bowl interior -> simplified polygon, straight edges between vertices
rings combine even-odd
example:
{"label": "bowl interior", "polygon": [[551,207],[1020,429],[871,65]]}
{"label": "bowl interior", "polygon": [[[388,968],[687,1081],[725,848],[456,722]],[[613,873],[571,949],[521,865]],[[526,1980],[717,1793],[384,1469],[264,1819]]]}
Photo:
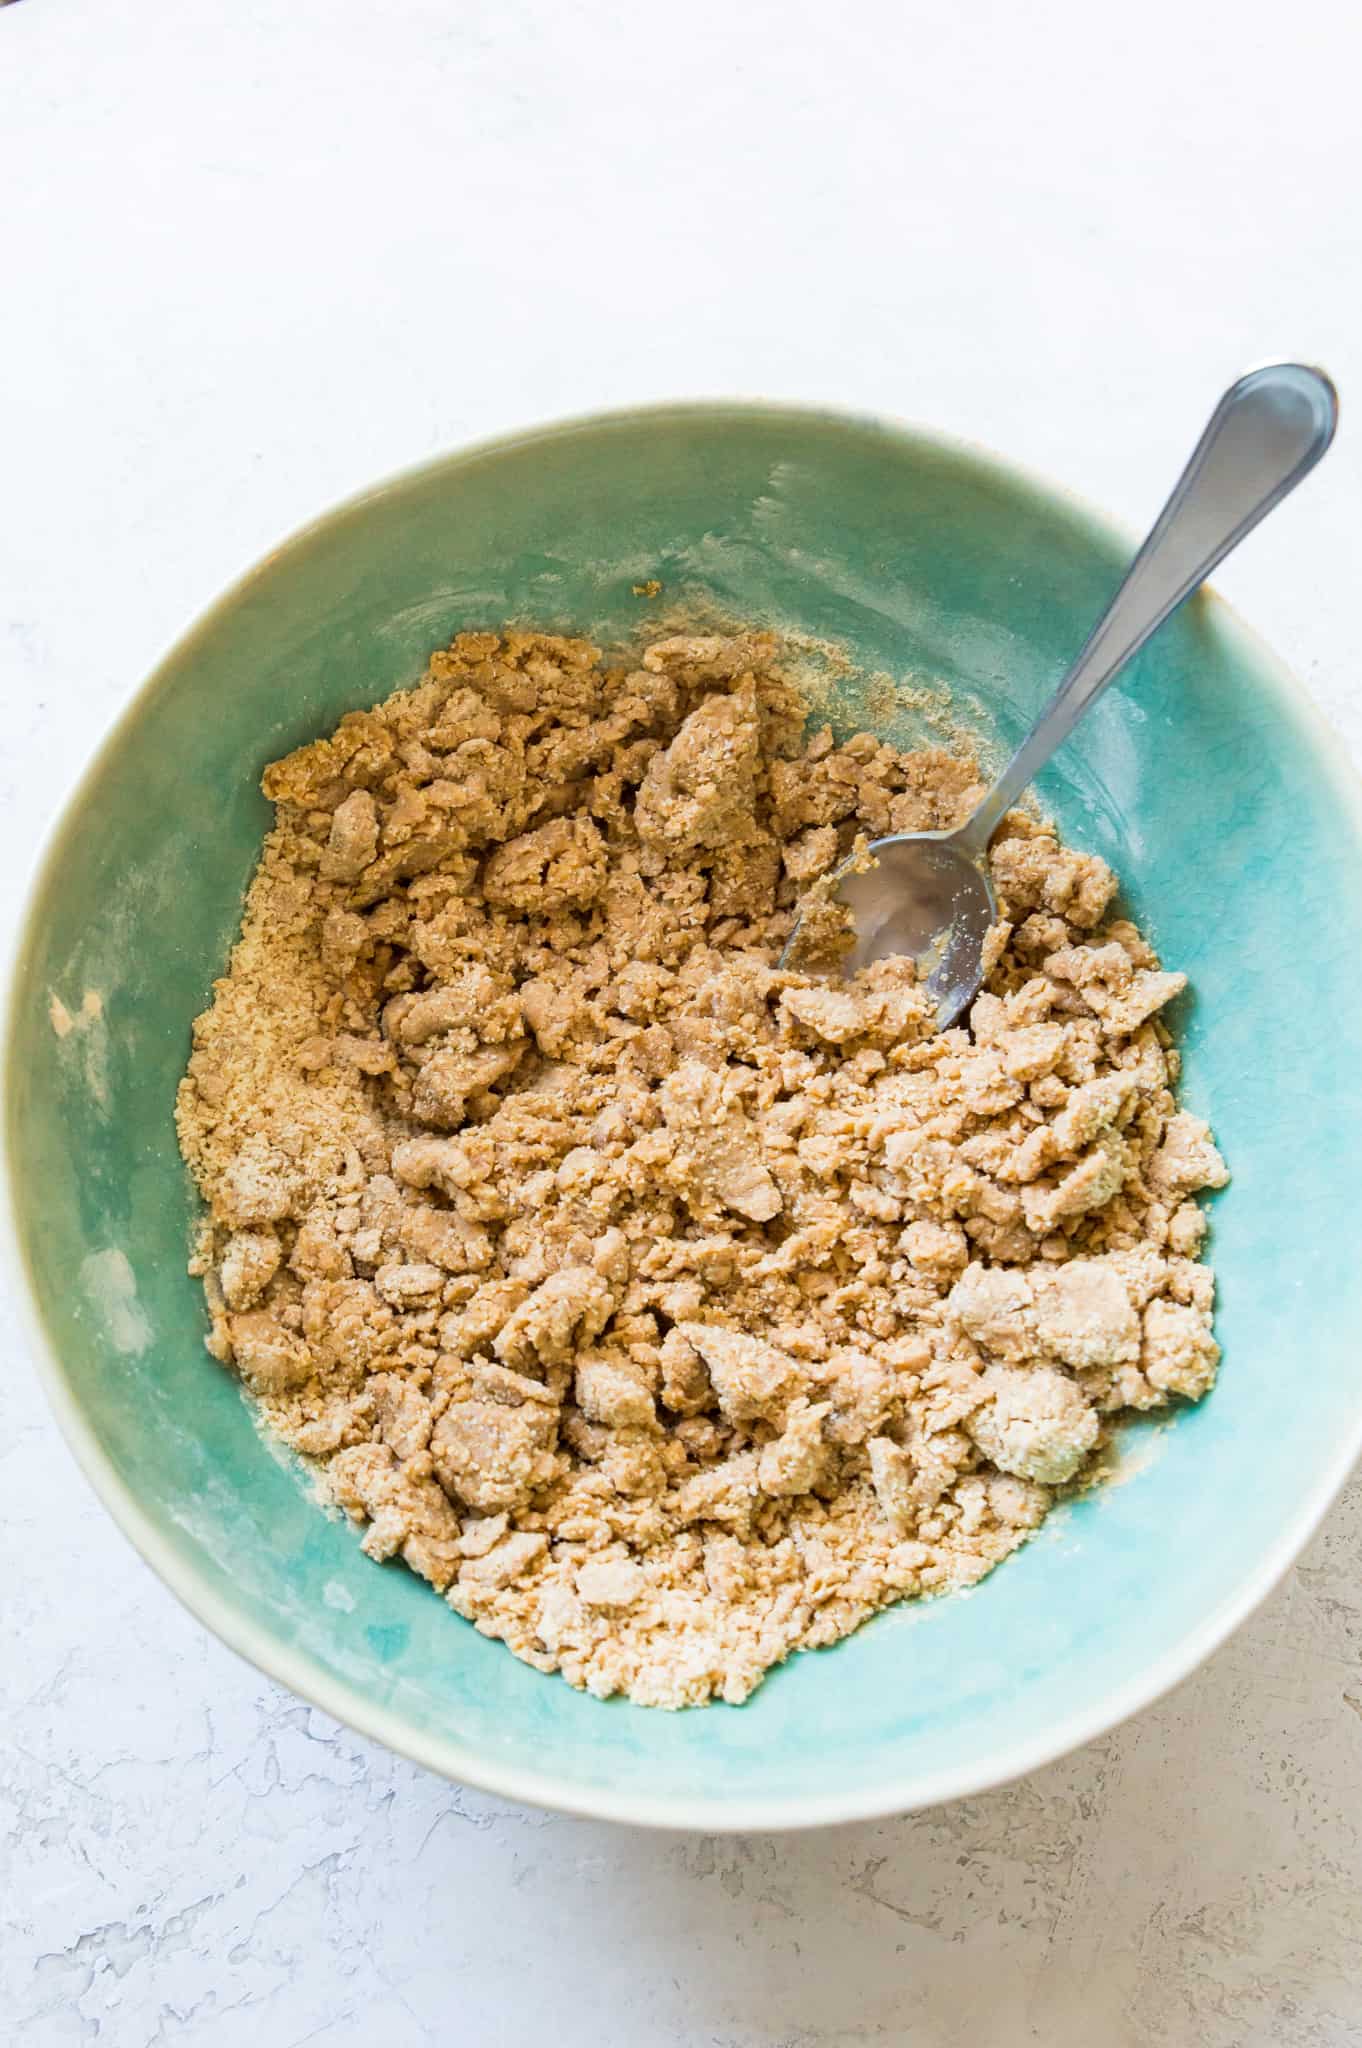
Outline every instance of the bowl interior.
{"label": "bowl interior", "polygon": [[[1362,1420],[1355,1340],[1362,1304],[1353,1186],[1362,1128],[1362,1015],[1354,995],[1362,932],[1359,812],[1347,772],[1289,683],[1214,599],[1187,606],[1092,715],[1040,786],[1068,837],[1116,865],[1134,913],[1195,988],[1183,1017],[1188,1105],[1211,1116],[1236,1178],[1213,1212],[1225,1372],[1209,1402],[1140,1437],[1123,1482],[1053,1518],[1040,1538],[969,1595],[892,1611],[837,1648],[792,1659],[743,1707],[667,1715],[585,1698],[479,1636],[400,1566],[369,1563],[346,1524],[320,1512],[299,1469],[263,1441],[234,1382],[205,1356],[200,1288],[183,1271],[194,1204],[170,1116],[192,1020],[225,960],[269,810],[257,788],[262,764],[420,673],[427,651],[459,628],[518,620],[629,637],[678,596],[843,642],[864,670],[944,683],[1001,744],[1017,739],[1116,582],[1125,546],[1086,514],[976,453],[870,422],[760,407],[697,406],[581,423],[459,456],[394,482],[334,514],[273,554],[176,648],[103,750],[48,853],[18,963],[7,1075],[12,1197],[55,1401],[87,1467],[127,1530],[194,1609],[241,1651],[333,1712],[441,1770],[512,1794],[623,1817],[706,1827],[784,1825],[900,1809],[991,1783],[1096,1732],[1185,1671],[1282,1569],[1348,1467]],[[864,720],[851,685],[833,707],[843,728]],[[633,590],[649,577],[665,586],[655,604]]]}

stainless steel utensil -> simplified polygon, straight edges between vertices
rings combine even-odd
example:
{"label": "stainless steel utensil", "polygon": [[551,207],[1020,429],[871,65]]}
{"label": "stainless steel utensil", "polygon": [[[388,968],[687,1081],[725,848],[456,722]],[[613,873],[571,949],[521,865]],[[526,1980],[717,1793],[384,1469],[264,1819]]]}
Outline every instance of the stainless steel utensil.
{"label": "stainless steel utensil", "polygon": [[[1113,598],[1047,706],[988,794],[964,824],[950,831],[890,835],[870,843],[871,866],[847,862],[836,876],[838,896],[854,913],[856,940],[843,965],[849,973],[887,955],[912,955],[934,1000],[942,1029],[956,1021],[972,1001],[981,983],[984,939],[998,912],[987,864],[988,847],[1005,813],[1108,685],[1172,612],[1317,463],[1333,439],[1339,408],[1334,385],[1321,370],[1284,362],[1249,371],[1224,393],[1163,510]],[[789,966],[798,948],[797,923],[780,962]]]}

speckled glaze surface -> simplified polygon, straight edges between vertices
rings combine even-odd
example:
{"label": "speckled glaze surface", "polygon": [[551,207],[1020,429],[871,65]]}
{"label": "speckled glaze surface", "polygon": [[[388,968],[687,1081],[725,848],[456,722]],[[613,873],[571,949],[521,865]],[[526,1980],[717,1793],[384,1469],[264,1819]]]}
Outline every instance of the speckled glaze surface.
{"label": "speckled glaze surface", "polygon": [[[108,1506],[181,1597],[234,1647],[326,1709],[438,1771],[512,1796],[627,1820],[710,1829],[796,1826],[908,1809],[998,1783],[1098,1733],[1183,1675],[1251,1609],[1298,1550],[1342,1481],[1362,1439],[1362,1281],[1353,1192],[1362,1133],[1362,1015],[1354,994],[1362,931],[1362,815],[1350,772],[1294,686],[1216,600],[1201,597],[1167,627],[1047,772],[1040,794],[1072,841],[1114,862],[1134,913],[1195,989],[1181,1016],[1188,1106],[1211,1115],[1236,1179],[1213,1207],[1224,1375],[1205,1405],[1131,1439],[1122,1482],[1052,1518],[1039,1538],[971,1594],[894,1610],[834,1649],[791,1660],[745,1705],[669,1716],[587,1699],[480,1637],[401,1567],[368,1562],[347,1525],[320,1512],[301,1473],[264,1444],[236,1387],[204,1354],[201,1293],[183,1271],[194,1206],[170,1118],[191,1022],[225,960],[269,810],[257,788],[263,763],[418,675],[429,648],[459,628],[516,619],[620,638],[645,623],[635,584],[843,642],[864,671],[948,684],[966,714],[1002,747],[1018,738],[1115,583],[1127,546],[1090,515],[978,452],[872,421],[756,406],[698,405],[587,420],[470,451],[393,481],[277,549],[171,653],[109,740],[52,839],[15,968],[6,1077],[11,1200],[55,1408]],[[834,708],[844,726],[861,721],[851,688]]]}

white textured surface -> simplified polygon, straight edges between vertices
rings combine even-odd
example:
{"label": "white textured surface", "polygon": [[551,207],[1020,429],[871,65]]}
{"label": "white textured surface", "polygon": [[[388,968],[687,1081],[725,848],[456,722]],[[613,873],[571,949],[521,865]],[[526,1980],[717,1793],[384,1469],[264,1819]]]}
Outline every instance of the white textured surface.
{"label": "white textured surface", "polygon": [[[1151,0],[1139,9],[912,0],[691,0],[674,8],[599,0],[26,0],[0,9],[0,271],[6,283],[0,409],[0,903],[11,920],[35,838],[138,678],[220,585],[294,524],[375,475],[471,436],[552,414],[682,392],[759,391],[893,410],[978,436],[1137,521],[1149,516],[1219,384],[1246,360],[1290,350],[1326,360],[1355,404],[1362,395],[1362,304],[1357,235],[1359,17]],[[873,2041],[929,2048],[1337,2047],[1362,2041],[1362,1491],[1356,1483],[1284,1590],[1193,1682],[1131,1726],[1022,1785],[920,1818],[788,1840],[654,1837],[518,1811],[432,1780],[330,1725],[242,1667],[181,1611],[113,1531],[55,1436],[9,1306],[0,1302],[0,1582],[3,1586],[0,2040],[47,2044],[517,2044],[543,2036],[570,2048],[824,2048]],[[1362,587],[1362,440],[1346,430],[1326,469],[1220,579],[1362,754],[1357,593]]]}

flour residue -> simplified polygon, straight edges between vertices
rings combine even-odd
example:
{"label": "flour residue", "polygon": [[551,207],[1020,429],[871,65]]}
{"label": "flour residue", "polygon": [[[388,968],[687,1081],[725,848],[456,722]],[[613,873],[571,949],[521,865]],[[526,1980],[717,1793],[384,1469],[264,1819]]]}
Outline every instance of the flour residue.
{"label": "flour residue", "polygon": [[109,1341],[117,1352],[125,1356],[142,1354],[152,1342],[152,1325],[138,1298],[136,1277],[124,1252],[115,1246],[85,1257],[80,1266],[80,1286],[92,1309],[102,1323]]}
{"label": "flour residue", "polygon": [[77,1057],[86,1089],[99,1106],[106,1109],[110,1101],[108,1037],[102,995],[93,988],[84,991],[79,1008],[73,1012],[55,991],[50,991],[48,1007],[49,1022],[58,1041],[71,1049],[72,1057]]}

